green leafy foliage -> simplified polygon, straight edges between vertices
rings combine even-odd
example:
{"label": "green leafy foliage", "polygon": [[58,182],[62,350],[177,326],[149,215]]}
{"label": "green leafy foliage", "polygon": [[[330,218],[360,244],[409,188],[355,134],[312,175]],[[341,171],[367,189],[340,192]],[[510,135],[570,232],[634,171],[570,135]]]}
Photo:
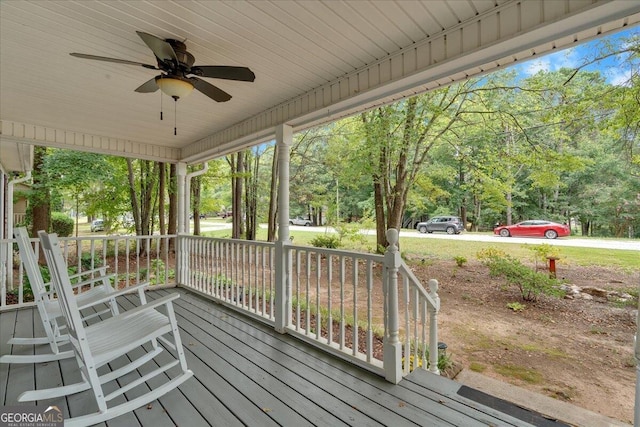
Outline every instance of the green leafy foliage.
{"label": "green leafy foliage", "polygon": [[355,243],[364,244],[366,241],[366,237],[362,233],[362,226],[358,223],[339,223],[334,226],[334,228],[338,234],[340,243],[344,240]]}
{"label": "green leafy foliage", "polygon": [[[430,367],[429,355],[430,353],[428,348],[424,348],[424,351],[418,351],[418,357],[416,358],[413,353],[409,357],[409,370],[412,371],[417,368],[423,367],[423,354],[427,364],[426,369]],[[438,369],[442,372],[452,367],[454,364],[452,357],[445,351],[438,351]],[[403,368],[406,361],[405,356],[402,358]],[[422,349],[425,346],[421,346]]]}
{"label": "green leafy foliage", "polygon": [[548,258],[552,257],[556,258],[560,258],[560,248],[556,246],[551,245],[544,243],[546,244],[534,245],[525,245],[526,248],[532,252],[534,257],[534,261],[537,268],[538,264],[546,265]]}
{"label": "green leafy foliage", "polygon": [[81,262],[82,270],[88,270],[98,268],[102,266],[102,259],[99,257],[94,257],[89,253],[83,253],[81,256]]}
{"label": "green leafy foliage", "polygon": [[507,304],[507,307],[515,312],[519,312],[524,311],[524,310],[526,307],[527,306],[518,302],[512,302]]}
{"label": "green leafy foliage", "polygon": [[57,234],[62,237],[67,237],[72,235],[74,230],[74,220],[67,215],[63,213],[59,212],[53,212],[51,215],[51,232]]}
{"label": "green leafy foliage", "polygon": [[322,247],[332,249],[338,249],[341,245],[340,239],[336,235],[326,235],[319,235],[314,238],[310,241],[310,244],[315,247]]}
{"label": "green leafy foliage", "polygon": [[457,266],[459,267],[463,267],[467,262],[468,261],[466,257],[459,255],[458,255],[454,257],[454,261],[455,261]]}
{"label": "green leafy foliage", "polygon": [[501,256],[494,255],[482,257],[484,258],[480,261],[487,266],[492,276],[500,276],[504,277],[509,285],[517,287],[521,294],[523,300],[535,302],[541,294],[552,296],[562,297],[563,293],[559,288],[559,284],[557,280],[549,277],[547,274],[537,271],[521,263],[521,261],[507,255]]}

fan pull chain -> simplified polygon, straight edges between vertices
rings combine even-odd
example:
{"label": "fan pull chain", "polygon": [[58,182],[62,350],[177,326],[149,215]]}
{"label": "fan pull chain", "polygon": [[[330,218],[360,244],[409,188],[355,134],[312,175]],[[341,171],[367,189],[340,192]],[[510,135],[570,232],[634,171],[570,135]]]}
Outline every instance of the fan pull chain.
{"label": "fan pull chain", "polygon": [[177,99],[175,99],[174,106],[174,135],[177,135]]}
{"label": "fan pull chain", "polygon": [[163,101],[162,103],[163,99],[162,93],[160,90],[161,103],[160,120],[163,120]]}

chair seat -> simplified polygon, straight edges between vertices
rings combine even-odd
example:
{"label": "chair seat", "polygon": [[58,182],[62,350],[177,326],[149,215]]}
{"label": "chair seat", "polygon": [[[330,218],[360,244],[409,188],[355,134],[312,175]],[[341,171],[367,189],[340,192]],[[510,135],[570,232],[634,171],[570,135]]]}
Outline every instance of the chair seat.
{"label": "chair seat", "polygon": [[155,310],[147,310],[125,318],[119,317],[112,317],[94,325],[86,327],[87,340],[97,366],[100,366],[137,347],[171,331],[171,327],[168,317]]}
{"label": "chair seat", "polygon": [[113,288],[109,287],[108,289],[105,285],[94,286],[94,287],[90,289],[77,294],[76,296],[76,300],[79,306],[89,306],[93,302],[102,299],[106,295],[113,292]]}

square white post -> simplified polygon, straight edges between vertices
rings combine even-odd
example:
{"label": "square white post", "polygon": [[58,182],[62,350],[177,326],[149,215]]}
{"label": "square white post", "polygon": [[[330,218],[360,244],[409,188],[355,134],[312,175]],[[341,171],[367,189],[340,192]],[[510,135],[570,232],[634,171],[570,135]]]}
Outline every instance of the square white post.
{"label": "square white post", "polygon": [[384,285],[386,292],[384,296],[386,312],[385,315],[385,330],[383,343],[384,365],[385,379],[395,384],[399,383],[402,378],[402,345],[399,339],[398,287],[398,270],[401,264],[401,257],[398,246],[399,232],[395,229],[389,229],[386,233],[387,240],[389,244],[385,253],[384,258],[385,268],[387,272],[385,276],[386,283]]}

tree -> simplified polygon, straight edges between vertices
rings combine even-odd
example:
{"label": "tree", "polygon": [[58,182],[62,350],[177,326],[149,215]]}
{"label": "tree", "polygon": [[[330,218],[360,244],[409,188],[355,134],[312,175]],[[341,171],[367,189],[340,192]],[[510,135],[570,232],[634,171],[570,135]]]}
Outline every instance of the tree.
{"label": "tree", "polygon": [[130,197],[135,226],[137,235],[151,235],[153,230],[153,203],[157,195],[157,183],[159,174],[158,171],[159,167],[158,162],[143,160],[134,160],[127,158],[126,160],[128,172],[128,176]]}
{"label": "tree", "polygon": [[272,152],[271,171],[271,176],[269,182],[269,200],[267,218],[267,241],[272,242],[276,240],[276,236],[278,196],[278,165],[278,146],[274,143]]}
{"label": "tree", "polygon": [[70,150],[52,150],[45,160],[45,164],[47,171],[49,181],[55,183],[57,189],[69,191],[74,201],[76,224],[76,237],[78,234],[78,220],[80,208],[81,197],[85,196],[88,198],[97,193],[102,192],[102,183],[107,180],[110,175],[111,170],[105,156],[94,153],[74,151]]}
{"label": "tree", "polygon": [[241,238],[244,234],[243,209],[242,197],[243,195],[243,188],[245,169],[245,154],[243,151],[227,156],[227,160],[231,169],[232,204],[232,238]]}
{"label": "tree", "polygon": [[363,148],[360,153],[365,155],[370,165],[369,170],[374,190],[374,204],[376,223],[377,246],[379,251],[387,246],[385,231],[390,228],[401,228],[404,210],[409,190],[427,160],[430,150],[437,144],[443,142],[443,137],[459,119],[463,113],[476,80],[470,80],[465,82],[425,93],[360,115],[363,128]]}

